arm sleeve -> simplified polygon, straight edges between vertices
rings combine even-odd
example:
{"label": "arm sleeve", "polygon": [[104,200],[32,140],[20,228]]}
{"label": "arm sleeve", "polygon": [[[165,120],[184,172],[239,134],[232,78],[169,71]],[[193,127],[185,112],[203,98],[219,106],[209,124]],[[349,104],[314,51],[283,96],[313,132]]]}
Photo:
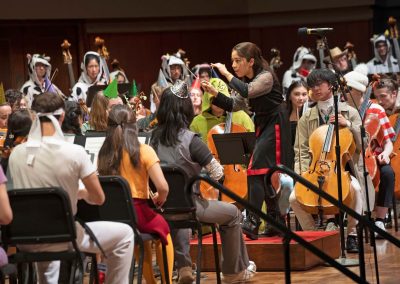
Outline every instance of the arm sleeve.
{"label": "arm sleeve", "polygon": [[160,162],[160,161],[154,149],[150,146],[143,144],[141,144],[140,147],[140,153],[141,159],[144,163],[147,171],[155,164]]}
{"label": "arm sleeve", "polygon": [[361,152],[361,123],[362,125],[361,119],[358,113],[355,109],[350,109],[348,115],[350,116],[347,118],[351,123],[351,127],[349,128],[353,135],[358,152]]}
{"label": "arm sleeve", "polygon": [[296,173],[300,174],[308,169],[310,163],[309,144],[309,135],[308,131],[307,122],[305,119],[304,114],[298,122],[296,133],[294,148],[295,157],[294,158],[295,164],[295,168],[294,168]]}
{"label": "arm sleeve", "polygon": [[191,143],[189,147],[190,154],[193,161],[197,163],[201,166],[204,167],[208,164],[210,163],[213,158],[213,157],[209,149],[205,143],[196,135],[197,136],[194,136]]}
{"label": "arm sleeve", "polygon": [[244,82],[235,77],[233,77],[229,85],[240,94],[243,98],[255,98],[270,92],[272,90],[273,82],[273,77],[270,72],[264,71],[259,74],[249,83]]}
{"label": "arm sleeve", "polygon": [[230,112],[233,110],[234,100],[230,97],[223,95],[225,94],[219,93],[212,99],[212,104],[213,104],[220,108],[225,110],[226,111]]}

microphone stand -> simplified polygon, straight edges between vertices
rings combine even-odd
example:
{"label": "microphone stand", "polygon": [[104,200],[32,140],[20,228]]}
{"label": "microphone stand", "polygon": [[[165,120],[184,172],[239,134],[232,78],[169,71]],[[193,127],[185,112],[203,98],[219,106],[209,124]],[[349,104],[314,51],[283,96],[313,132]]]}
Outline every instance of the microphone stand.
{"label": "microphone stand", "polygon": [[[339,109],[338,102],[339,100],[337,92],[339,89],[344,97],[346,96],[345,89],[341,80],[343,76],[337,68],[334,64],[332,65],[335,70],[335,74],[337,79],[337,84],[333,86],[332,91],[334,95],[334,102],[335,120],[334,124],[335,128],[336,142],[335,150],[336,156],[336,167],[338,190],[338,200],[339,204],[343,204],[342,187],[341,165],[340,148],[339,126],[338,119]],[[339,215],[340,238],[341,240],[341,255],[336,261],[344,266],[356,266],[360,264],[359,259],[350,259],[346,258],[345,249],[345,241],[343,221],[343,214],[340,210]],[[330,57],[332,64],[334,59],[332,58],[326,36],[323,34],[322,39],[326,49]],[[362,267],[363,267],[365,271],[365,263],[361,263]],[[362,239],[361,244],[362,246]]]}
{"label": "microphone stand", "polygon": [[[359,264],[361,273],[365,275],[365,263],[363,253],[364,252],[363,245],[363,240],[362,238],[358,240],[359,250],[359,262],[358,264],[356,259],[347,259],[344,250],[344,238],[343,215],[340,211],[339,218],[341,238],[341,257],[336,261],[346,266],[357,265]],[[372,221],[370,205],[368,182],[367,178],[369,174],[366,168],[365,157],[365,145],[366,133],[363,118],[364,115],[360,113],[360,110],[356,107],[357,112],[361,119],[361,151],[363,167],[363,174],[367,208],[366,214],[369,221]],[[354,99],[346,87],[344,77],[340,70],[333,63],[333,59],[331,54],[329,48],[326,36],[323,36],[322,39],[327,50],[337,79],[337,82],[341,92],[346,100],[346,94],[349,94],[355,106],[356,106]],[[339,129],[338,128],[338,100],[337,95],[334,96],[336,143],[336,153],[338,166],[340,161]],[[377,282],[379,284],[379,274],[377,256],[377,252],[374,232],[370,231],[371,239],[371,246],[373,247],[375,267],[375,271]],[[337,167],[338,177],[338,198],[339,203],[342,203],[342,195],[341,172],[340,166]],[[358,223],[357,227],[358,237],[362,235],[362,229]],[[354,264],[348,264],[352,262]]]}

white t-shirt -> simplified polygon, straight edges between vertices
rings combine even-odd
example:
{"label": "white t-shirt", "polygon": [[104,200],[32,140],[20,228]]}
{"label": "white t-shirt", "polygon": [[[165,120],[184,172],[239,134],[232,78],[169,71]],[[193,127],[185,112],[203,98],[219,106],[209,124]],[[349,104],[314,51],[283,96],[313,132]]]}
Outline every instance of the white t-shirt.
{"label": "white t-shirt", "polygon": [[73,214],[77,212],[77,194],[79,186],[78,181],[90,175],[96,171],[95,167],[91,162],[86,152],[82,146],[69,143],[65,141],[57,140],[57,144],[51,143],[56,139],[52,137],[43,137],[41,147],[37,149],[32,165],[28,165],[27,161],[28,157],[28,153],[26,143],[21,144],[15,147],[12,152],[9,159],[9,168],[14,184],[14,188],[32,188],[58,186],[64,189],[70,197]]}

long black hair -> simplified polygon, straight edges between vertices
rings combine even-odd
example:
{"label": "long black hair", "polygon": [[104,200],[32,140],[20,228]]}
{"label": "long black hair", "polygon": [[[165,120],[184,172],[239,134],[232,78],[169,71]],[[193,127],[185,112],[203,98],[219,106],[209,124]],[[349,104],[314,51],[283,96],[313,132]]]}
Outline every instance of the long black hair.
{"label": "long black hair", "polygon": [[234,46],[232,50],[236,51],[239,56],[245,58],[248,62],[252,58],[254,59],[254,63],[252,67],[253,68],[254,76],[255,76],[264,70],[265,70],[271,73],[275,82],[275,83],[280,84],[278,79],[275,73],[269,65],[267,61],[263,58],[261,50],[257,45],[251,42],[242,42]]}
{"label": "long black hair", "polygon": [[66,101],[65,104],[65,117],[61,127],[63,132],[68,133],[72,133],[76,135],[82,135],[81,127],[79,119],[80,116],[83,120],[83,112],[80,106],[77,102],[71,101]]}
{"label": "long black hair", "polygon": [[108,127],[105,140],[99,152],[98,161],[98,171],[100,175],[116,175],[120,174],[120,168],[124,149],[128,153],[131,163],[135,167],[140,167],[140,145],[137,134],[136,117],[132,110],[126,105],[115,105],[111,110],[108,117]]}
{"label": "long black hair", "polygon": [[153,130],[152,135],[151,144],[156,150],[159,144],[166,146],[176,146],[180,142],[178,138],[179,131],[182,129],[188,129],[194,117],[194,113],[192,103],[189,95],[184,98],[176,96],[169,86],[162,94],[160,104],[157,114],[157,119],[158,123],[157,127]]}
{"label": "long black hair", "polygon": [[[302,80],[299,80],[292,82],[292,84],[288,87],[286,95],[286,103],[288,114],[290,115],[292,111],[293,107],[292,101],[291,101],[290,97],[293,90],[299,87],[303,87],[307,89],[305,90],[308,90],[308,86],[306,82]],[[300,118],[302,114],[302,109],[301,109],[299,114]]]}

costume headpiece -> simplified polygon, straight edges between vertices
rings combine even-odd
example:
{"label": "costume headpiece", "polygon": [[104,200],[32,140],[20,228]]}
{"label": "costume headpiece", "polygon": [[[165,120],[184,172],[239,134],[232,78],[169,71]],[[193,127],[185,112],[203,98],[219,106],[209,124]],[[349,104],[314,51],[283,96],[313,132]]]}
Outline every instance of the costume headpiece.
{"label": "costume headpiece", "polygon": [[188,88],[187,84],[183,81],[181,80],[177,80],[174,85],[170,88],[172,93],[176,96],[180,98],[188,98],[189,95]]}

